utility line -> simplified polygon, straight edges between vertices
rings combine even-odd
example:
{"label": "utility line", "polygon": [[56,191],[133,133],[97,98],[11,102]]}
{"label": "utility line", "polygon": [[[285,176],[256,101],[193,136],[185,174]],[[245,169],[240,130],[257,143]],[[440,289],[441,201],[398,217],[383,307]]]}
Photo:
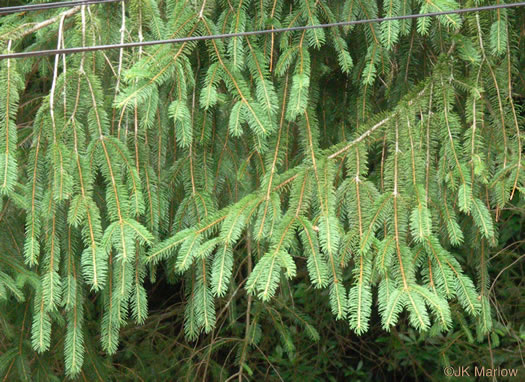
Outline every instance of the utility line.
{"label": "utility line", "polygon": [[171,44],[218,39],[266,34],[278,33],[335,27],[344,26],[400,20],[449,15],[492,10],[525,6],[525,2],[519,2],[515,3],[491,5],[453,10],[428,13],[406,15],[384,18],[376,18],[323,24],[272,29],[268,30],[260,30],[235,33],[185,37],[172,39],[147,41],[105,45],[99,45],[59,49],[0,54],[0,59],[22,58],[27,57],[46,56],[60,54],[68,54],[120,48],[125,48],[140,47],[164,44]]}
{"label": "utility line", "polygon": [[109,3],[119,2],[124,0],[75,0],[73,1],[57,2],[37,4],[24,5],[18,6],[0,7],[0,15],[5,15],[14,13],[34,11],[44,10],[58,8],[63,8],[72,7],[80,5],[87,5]]}

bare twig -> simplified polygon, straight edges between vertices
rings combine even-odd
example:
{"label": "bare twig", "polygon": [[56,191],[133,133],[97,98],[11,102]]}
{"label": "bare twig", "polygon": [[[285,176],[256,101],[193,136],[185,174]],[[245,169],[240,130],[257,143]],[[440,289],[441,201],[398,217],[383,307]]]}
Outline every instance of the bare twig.
{"label": "bare twig", "polygon": [[[345,152],[355,145],[363,140],[372,134],[377,129],[385,124],[393,118],[398,112],[394,112],[393,114],[389,116],[377,123],[357,138],[349,143],[343,148],[332,154],[328,156],[328,159],[333,159],[338,156]],[[426,86],[422,91],[419,92],[415,98],[416,99],[422,96],[426,90]],[[413,104],[414,100],[408,102],[409,106]]]}
{"label": "bare twig", "polygon": [[490,294],[495,285],[496,282],[499,277],[508,269],[517,263],[522,259],[525,257],[525,254],[523,254],[510,264],[502,269],[498,274],[493,281],[488,293],[489,294]]}
{"label": "bare twig", "polygon": [[[53,140],[56,144],[56,122],[54,114],[54,98],[56,83],[58,75],[58,65],[60,56],[58,53],[55,57],[54,69],[53,74],[53,78],[51,87],[49,100],[50,108],[50,113],[53,129]],[[62,41],[63,27],[64,23],[65,15],[61,15],[59,27],[58,32],[58,36],[57,49],[61,49],[60,48]]]}
{"label": "bare twig", "polygon": [[199,19],[202,19],[203,17],[204,10],[206,5],[206,1],[208,0],[204,0],[199,13]]}
{"label": "bare twig", "polygon": [[[17,35],[16,32],[13,37],[19,39],[20,39],[26,36],[54,23],[58,21],[62,18],[66,18],[71,16],[75,14],[80,11],[82,6],[76,6],[58,15],[34,25],[28,29]],[[30,25],[29,23],[24,25]]]}

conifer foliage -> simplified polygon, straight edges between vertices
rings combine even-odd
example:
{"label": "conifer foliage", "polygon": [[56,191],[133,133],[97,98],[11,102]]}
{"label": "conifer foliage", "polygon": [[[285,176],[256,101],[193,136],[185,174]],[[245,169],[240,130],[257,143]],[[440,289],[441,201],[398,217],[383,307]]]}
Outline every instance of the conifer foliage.
{"label": "conifer foliage", "polygon": [[[335,320],[344,320],[357,335],[368,330],[373,309],[379,312],[383,328],[387,331],[405,317],[417,331],[445,332],[455,325],[453,312],[476,319],[481,335],[491,331],[493,314],[489,300],[488,253],[498,247],[498,215],[511,199],[525,195],[524,118],[512,90],[520,70],[518,25],[524,20],[522,10],[497,11],[445,16],[195,42],[0,61],[0,190],[1,200],[0,305],[14,325],[31,328],[31,343],[8,330],[6,335],[15,350],[0,355],[0,375],[16,363],[15,373],[23,377],[32,374],[26,358],[31,349],[43,354],[50,349],[56,329],[65,327],[64,372],[72,378],[81,372],[88,344],[86,320],[97,321],[98,348],[110,355],[118,351],[120,330],[130,319],[142,324],[148,316],[148,295],[144,283],[162,277],[181,284],[186,292],[184,327],[188,341],[215,330],[217,311],[240,290],[252,296],[254,304],[271,304],[283,284],[308,275],[312,293],[324,294]],[[0,19],[0,46],[3,52],[82,46],[250,31],[448,10],[490,2],[449,0],[320,1],[130,0],[119,4],[95,5],[5,16]],[[474,260],[458,256],[458,247],[474,248]],[[30,302],[31,310],[24,313],[22,301]]]}

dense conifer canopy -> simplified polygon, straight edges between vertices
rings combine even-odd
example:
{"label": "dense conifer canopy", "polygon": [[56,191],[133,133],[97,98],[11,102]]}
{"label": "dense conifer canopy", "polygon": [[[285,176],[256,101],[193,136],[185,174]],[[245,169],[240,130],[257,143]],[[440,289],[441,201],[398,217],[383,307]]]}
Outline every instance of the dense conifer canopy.
{"label": "dense conifer canopy", "polygon": [[[298,280],[309,280],[307,294],[321,295],[334,320],[343,320],[358,336],[368,331],[375,310],[386,332],[406,318],[413,329],[435,335],[448,332],[462,320],[475,322],[480,337],[492,331],[494,313],[490,301],[489,257],[502,247],[498,222],[502,210],[525,195],[523,87],[524,51],[521,9],[503,10],[176,44],[0,61],[0,248],[0,302],[8,347],[0,356],[0,372],[25,377],[37,372],[29,366],[30,354],[52,352],[56,333],[63,333],[64,373],[73,378],[81,373],[89,349],[111,355],[118,351],[120,331],[130,320],[142,325],[148,316],[149,286],[164,277],[184,290],[184,331],[187,342],[217,331],[217,320],[236,295],[247,308],[246,344],[257,344],[261,337],[257,319],[267,304],[283,311],[282,298]],[[492,3],[487,1],[423,0],[346,1],[200,0],[130,0],[120,3],[84,6],[0,16],[0,47],[3,53],[228,33],[440,11]],[[314,340],[320,338],[311,318],[297,313],[298,325]],[[31,326],[30,342],[19,338],[14,328]],[[89,330],[99,343],[88,337],[87,320],[97,325]],[[245,350],[240,350],[237,362],[244,362]]]}

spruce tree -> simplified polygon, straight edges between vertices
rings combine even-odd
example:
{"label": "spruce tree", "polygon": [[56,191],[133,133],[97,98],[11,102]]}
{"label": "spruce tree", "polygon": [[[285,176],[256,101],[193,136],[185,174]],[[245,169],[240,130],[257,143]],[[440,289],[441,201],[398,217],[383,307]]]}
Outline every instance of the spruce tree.
{"label": "spruce tree", "polygon": [[[26,380],[41,374],[28,362],[34,349],[39,355],[51,351],[55,332],[64,328],[64,371],[70,378],[80,375],[88,347],[112,356],[119,347],[119,331],[131,320],[142,324],[148,316],[147,282],[163,277],[183,285],[185,293],[184,331],[188,342],[216,330],[217,313],[237,293],[256,307],[274,303],[283,286],[306,274],[312,287],[306,293],[323,294],[335,320],[345,321],[358,336],[368,331],[372,312],[378,310],[383,328],[388,332],[403,316],[419,332],[446,333],[456,324],[454,317],[472,317],[481,336],[491,332],[494,314],[489,297],[489,256],[500,247],[498,217],[510,201],[525,194],[524,109],[514,98],[519,75],[523,70],[523,44],[519,35],[524,16],[522,9],[501,9],[492,11],[238,37],[0,61],[0,184],[1,204],[0,301],[9,349],[0,355],[0,370]],[[0,47],[3,53],[211,35],[451,10],[491,2],[448,0],[322,1],[130,0],[122,2],[8,15],[0,18]],[[97,324],[98,345],[88,336],[87,319]],[[31,327],[31,341],[17,335],[15,327]],[[302,324],[315,340],[319,335],[306,318]],[[460,248],[473,248],[472,259],[461,255]]]}

